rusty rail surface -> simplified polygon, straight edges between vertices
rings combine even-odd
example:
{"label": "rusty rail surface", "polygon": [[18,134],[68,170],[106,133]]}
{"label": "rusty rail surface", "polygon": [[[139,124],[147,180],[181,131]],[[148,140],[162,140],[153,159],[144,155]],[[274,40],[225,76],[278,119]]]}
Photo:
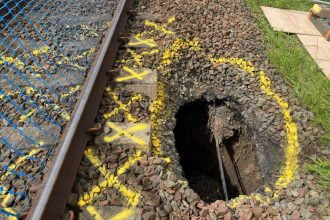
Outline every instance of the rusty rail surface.
{"label": "rusty rail surface", "polygon": [[62,136],[58,147],[42,185],[37,199],[34,203],[28,215],[27,219],[31,219],[35,220],[40,219],[62,219],[68,197],[72,187],[83,153],[85,147],[90,137],[85,131],[92,126],[94,122],[108,78],[107,73],[113,65],[117,51],[120,45],[118,40],[120,33],[124,30],[128,17],[128,9],[134,0],[121,0],[119,4],[112,20],[111,25],[103,41],[97,56],[85,82],[77,103],[74,108],[73,115]]}

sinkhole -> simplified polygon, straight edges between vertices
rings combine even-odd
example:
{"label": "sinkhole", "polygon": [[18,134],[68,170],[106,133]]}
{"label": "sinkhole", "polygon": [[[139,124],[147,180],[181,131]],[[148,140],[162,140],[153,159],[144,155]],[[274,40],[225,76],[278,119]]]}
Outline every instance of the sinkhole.
{"label": "sinkhole", "polygon": [[255,147],[250,129],[244,124],[239,110],[236,104],[229,100],[220,100],[208,101],[200,99],[186,104],[180,107],[176,115],[175,140],[176,147],[180,160],[184,177],[188,180],[189,185],[201,198],[205,202],[210,203],[220,199],[225,201],[226,197],[230,199],[242,194],[249,194],[255,191],[264,184],[256,158]]}

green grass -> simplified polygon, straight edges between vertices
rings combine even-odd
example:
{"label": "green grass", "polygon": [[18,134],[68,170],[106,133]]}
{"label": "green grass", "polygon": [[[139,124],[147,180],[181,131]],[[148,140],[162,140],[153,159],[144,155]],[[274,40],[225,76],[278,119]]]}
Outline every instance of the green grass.
{"label": "green grass", "polygon": [[[330,80],[327,79],[303,47],[295,35],[273,31],[265,18],[260,6],[266,6],[307,11],[312,7],[312,4],[306,0],[245,0],[254,13],[259,28],[263,33],[266,45],[268,56],[272,64],[274,64],[279,72],[290,85],[301,103],[314,113],[315,117],[315,122],[323,127],[325,133],[322,137],[322,141],[325,145],[330,146]],[[308,165],[309,170],[317,173],[321,178],[319,182],[329,190],[330,182],[330,159],[318,161],[311,165]]]}
{"label": "green grass", "polygon": [[330,160],[324,161],[323,161],[318,160],[313,163],[315,164],[308,164],[307,166],[308,170],[309,170],[316,173],[320,176],[320,180],[319,183],[325,188],[328,193],[327,196],[330,197]]}

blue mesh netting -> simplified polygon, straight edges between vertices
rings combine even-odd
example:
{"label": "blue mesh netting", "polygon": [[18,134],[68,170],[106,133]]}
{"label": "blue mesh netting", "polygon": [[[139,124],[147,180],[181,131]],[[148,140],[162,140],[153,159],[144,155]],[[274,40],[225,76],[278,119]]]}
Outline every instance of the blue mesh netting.
{"label": "blue mesh netting", "polygon": [[52,155],[62,132],[69,119],[81,87],[105,32],[109,25],[116,5],[116,1],[100,0],[2,0],[0,4],[0,124],[0,219],[20,217],[26,213],[31,206],[31,201],[35,196],[44,174],[47,169],[47,163]]}

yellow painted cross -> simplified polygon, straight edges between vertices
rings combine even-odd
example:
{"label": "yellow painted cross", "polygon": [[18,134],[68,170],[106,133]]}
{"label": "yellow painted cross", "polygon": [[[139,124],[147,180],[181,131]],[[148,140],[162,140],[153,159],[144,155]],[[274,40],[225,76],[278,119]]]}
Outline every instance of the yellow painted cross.
{"label": "yellow painted cross", "polygon": [[123,137],[123,136],[131,140],[137,144],[142,148],[144,149],[148,149],[147,142],[144,140],[132,134],[132,132],[142,131],[147,129],[149,128],[148,124],[140,123],[133,126],[127,129],[122,129],[116,125],[117,124],[110,122],[106,122],[107,126],[116,131],[117,133],[113,135],[104,137],[104,141],[108,143],[112,142],[118,139]]}
{"label": "yellow painted cross", "polygon": [[125,104],[123,104],[120,100],[119,102],[119,98],[112,90],[111,92],[111,88],[106,88],[106,91],[108,95],[112,97],[112,98],[118,106],[118,107],[114,109],[110,112],[103,115],[105,119],[111,118],[112,117],[117,114],[120,110],[124,112],[125,116],[129,122],[137,122],[137,119],[131,114],[127,108],[129,106],[135,101],[141,101],[142,99],[142,98],[141,94],[137,94],[131,97],[131,99]]}
{"label": "yellow painted cross", "polygon": [[[101,220],[103,219],[99,212],[97,211],[95,207],[90,205],[94,198],[100,193],[102,189],[112,186],[116,188],[126,197],[128,204],[132,206],[132,208],[126,208],[117,214],[111,219],[126,219],[126,218],[134,215],[134,209],[138,203],[140,197],[140,193],[131,190],[127,188],[119,182],[118,177],[119,176],[115,176],[107,171],[101,161],[95,156],[91,147],[89,147],[84,151],[85,156],[99,171],[106,178],[98,186],[94,186],[89,192],[83,195],[79,198],[78,205],[82,207],[88,205],[86,209],[88,213],[89,213],[97,220]],[[141,158],[142,151],[137,151],[136,154],[129,158],[127,162],[123,166],[118,169],[117,175],[124,173],[127,169]]]}
{"label": "yellow painted cross", "polygon": [[140,37],[136,36],[135,37],[131,39],[131,41],[126,45],[129,47],[148,47],[150,48],[157,47],[157,43],[152,39],[141,39]]}
{"label": "yellow painted cross", "polygon": [[143,80],[143,77],[151,73],[152,71],[148,69],[143,69],[142,72],[138,72],[133,69],[130,68],[126,66],[124,66],[123,68],[123,72],[124,71],[130,74],[129,76],[119,77],[115,80],[118,82],[121,82],[126,81],[132,79],[136,79]]}

